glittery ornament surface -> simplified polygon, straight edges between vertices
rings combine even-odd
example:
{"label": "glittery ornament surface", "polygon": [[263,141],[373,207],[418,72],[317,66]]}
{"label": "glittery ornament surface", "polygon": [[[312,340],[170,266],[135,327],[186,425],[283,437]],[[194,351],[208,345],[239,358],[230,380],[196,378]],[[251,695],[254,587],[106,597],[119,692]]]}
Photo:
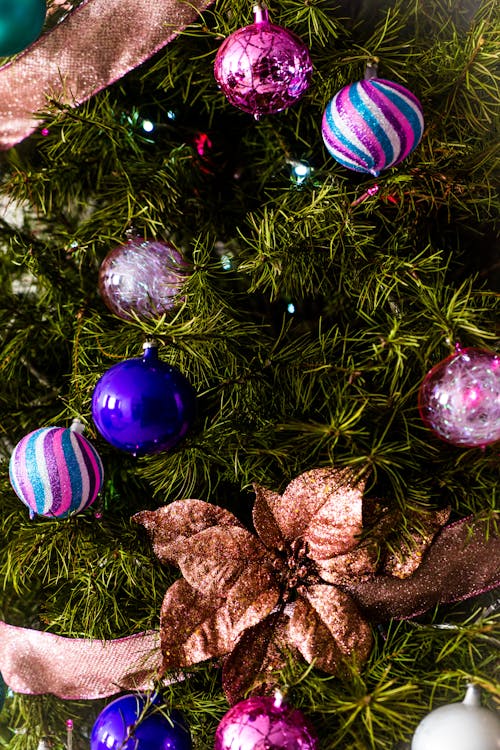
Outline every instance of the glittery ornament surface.
{"label": "glittery ornament surface", "polygon": [[500,440],[500,357],[488,351],[472,348],[458,349],[457,352],[435,366],[426,376],[421,386],[419,394],[419,409],[424,423],[442,439],[455,445],[467,447],[484,446]]}
{"label": "glittery ornament surface", "polygon": [[267,11],[258,7],[254,10],[256,22],[238,30],[225,39],[217,53],[214,66],[214,76],[230,103],[236,107],[259,118],[264,115],[276,113],[286,109],[298,101],[309,86],[312,73],[312,66],[307,46],[292,32],[269,21]]}
{"label": "glittery ornament surface", "polygon": [[16,59],[0,69],[0,150],[11,147],[34,131],[42,121],[34,115],[46,109],[48,100],[60,101],[72,107],[80,104],[142,63],[176,37],[183,28],[197,18],[199,12],[211,4],[203,0],[193,0],[189,3],[182,0],[85,0],[62,21],[42,37]]}
{"label": "glittery ornament surface", "polygon": [[342,165],[355,171],[364,172],[377,176],[382,170],[399,163],[415,149],[422,137],[424,121],[421,104],[409,90],[394,82],[377,78],[371,78],[350,84],[339,90],[326,107],[322,121],[322,134],[325,145],[332,156]]}
{"label": "glittery ornament surface", "polygon": [[9,464],[9,476],[13,489],[21,500],[29,509],[31,518],[37,515],[53,518],[63,518],[82,511],[93,503],[101,489],[103,478],[103,467],[100,457],[90,442],[74,428],[48,427],[36,430],[23,437],[16,446],[11,456]]}
{"label": "glittery ornament surface", "polygon": [[283,703],[276,698],[265,696],[253,696],[234,705],[225,715],[218,726],[215,737],[215,750],[317,750],[318,740],[315,731],[300,711]]}
{"label": "glittery ornament surface", "polygon": [[120,318],[128,320],[134,318],[151,319],[169,312],[182,301],[180,292],[186,277],[187,265],[179,251],[169,243],[157,241],[148,241],[135,237],[124,244],[115,248],[106,256],[99,270],[99,291],[107,307]]}

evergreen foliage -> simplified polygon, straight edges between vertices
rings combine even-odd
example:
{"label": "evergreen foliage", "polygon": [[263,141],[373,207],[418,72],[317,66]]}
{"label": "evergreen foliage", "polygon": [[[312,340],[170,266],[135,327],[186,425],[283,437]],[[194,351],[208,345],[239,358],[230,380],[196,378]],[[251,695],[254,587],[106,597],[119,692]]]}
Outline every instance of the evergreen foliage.
{"label": "evergreen foliage", "polygon": [[[400,539],[408,538],[404,511],[451,506],[455,518],[494,510],[498,493],[498,448],[460,449],[437,440],[422,423],[417,410],[417,389],[428,370],[451,352],[456,341],[494,350],[498,343],[498,205],[499,17],[495,0],[400,0],[338,5],[330,0],[285,0],[268,4],[272,21],[292,29],[310,46],[314,69],[312,85],[301,101],[287,112],[257,121],[231,107],[216,87],[211,67],[221,39],[252,20],[247,0],[220,0],[148,63],[76,109],[48,102],[45,136],[38,132],[2,157],[0,240],[0,451],[2,455],[0,526],[0,619],[69,636],[113,638],[157,627],[162,595],[178,572],[160,567],[143,532],[128,520],[135,511],[194,496],[226,507],[246,522],[251,515],[253,482],[279,491],[298,473],[320,466],[350,466],[369,475],[368,492],[401,509]],[[434,706],[461,699],[470,678],[483,686],[490,706],[500,695],[493,668],[499,635],[493,594],[406,622],[385,624],[376,631],[377,645],[365,668],[332,678],[292,661],[282,677],[294,703],[312,717],[324,750],[403,750],[419,721]],[[90,416],[91,393],[100,375],[116,362],[139,354],[147,337],[160,341],[160,358],[179,367],[198,391],[198,417],[188,437],[173,451],[139,459],[119,453],[98,436]],[[345,170],[323,148],[319,124],[326,103],[340,87],[362,77],[367,61],[379,58],[379,74],[407,86],[422,101],[426,126],[421,145],[403,163],[377,177],[379,192],[360,201],[375,179]],[[66,521],[30,521],[8,482],[8,458],[13,447],[25,433],[46,425],[68,426],[78,415],[105,465],[105,486],[96,506]],[[97,293],[98,266],[112,247],[123,243],[131,227],[147,238],[170,239],[181,247],[192,267],[181,305],[172,317],[127,323],[112,316]],[[0,718],[0,743],[11,750],[33,750],[42,737],[60,749],[65,741],[65,720],[74,718],[77,747],[87,747],[89,727],[103,704],[16,695],[9,698]],[[166,699],[187,714],[197,750],[212,747],[216,725],[227,709],[215,664],[195,668],[190,678],[165,687]],[[312,176],[298,184],[290,178],[296,160],[308,160]],[[207,134],[212,146],[198,154],[196,138]],[[144,118],[156,123],[152,134],[141,129]]]}

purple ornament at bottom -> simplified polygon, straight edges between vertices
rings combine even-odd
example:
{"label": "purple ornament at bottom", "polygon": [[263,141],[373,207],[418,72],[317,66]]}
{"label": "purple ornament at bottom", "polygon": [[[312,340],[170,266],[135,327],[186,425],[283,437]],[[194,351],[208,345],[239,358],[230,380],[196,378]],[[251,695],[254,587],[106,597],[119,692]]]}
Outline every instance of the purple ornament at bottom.
{"label": "purple ornament at bottom", "polygon": [[218,726],[215,737],[215,750],[317,750],[318,740],[314,730],[301,711],[286,704],[278,693],[275,697],[265,696],[254,696],[235,704],[225,715]]}
{"label": "purple ornament at bottom", "polygon": [[445,441],[457,446],[468,447],[482,447],[500,440],[500,357],[491,352],[476,348],[461,348],[457,346],[456,352],[439,363],[431,369],[422,382],[419,393],[419,408],[422,420],[436,435]]}
{"label": "purple ornament at bottom", "polygon": [[179,711],[165,711],[157,697],[148,699],[142,694],[128,694],[115,699],[102,710],[94,724],[90,739],[90,750],[192,750],[191,734]]}

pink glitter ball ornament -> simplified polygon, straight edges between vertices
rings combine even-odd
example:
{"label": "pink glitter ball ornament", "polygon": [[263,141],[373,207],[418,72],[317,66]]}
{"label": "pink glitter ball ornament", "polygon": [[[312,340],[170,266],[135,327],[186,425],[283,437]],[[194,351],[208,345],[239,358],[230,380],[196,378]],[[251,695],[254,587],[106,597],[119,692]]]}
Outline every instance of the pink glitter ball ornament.
{"label": "pink glitter ball ornament", "polygon": [[457,345],[456,352],[436,365],[426,376],[421,385],[419,393],[419,409],[423,421],[435,434],[445,441],[458,446],[467,447],[482,447],[500,440],[500,357],[485,350],[474,348],[461,349]]}
{"label": "pink glitter ball ornament", "polygon": [[257,5],[254,9],[254,23],[236,31],[224,40],[217,53],[214,66],[214,76],[229,102],[236,107],[252,115],[257,119],[264,115],[277,113],[288,108],[298,100],[309,86],[312,72],[312,65],[307,47],[297,35],[283,27],[270,23],[267,10]]}
{"label": "pink glitter ball ornament", "polygon": [[111,250],[103,261],[99,270],[98,286],[102,299],[110,310],[120,318],[130,320],[136,316],[143,319],[152,319],[169,312],[182,301],[180,292],[187,275],[187,264],[178,250],[171,243],[156,241],[147,241],[140,237],[132,237],[126,243]]}
{"label": "pink glitter ball ornament", "polygon": [[215,737],[215,750],[317,750],[318,742],[315,732],[301,712],[287,705],[278,693],[277,697],[254,696],[235,704],[223,717],[217,729]]}

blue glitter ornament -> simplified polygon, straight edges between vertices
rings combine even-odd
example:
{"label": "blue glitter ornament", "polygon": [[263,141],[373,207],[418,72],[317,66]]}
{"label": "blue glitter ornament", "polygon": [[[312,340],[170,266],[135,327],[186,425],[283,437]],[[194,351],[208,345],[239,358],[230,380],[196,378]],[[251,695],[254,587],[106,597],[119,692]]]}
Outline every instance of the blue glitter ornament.
{"label": "blue glitter ornament", "polygon": [[196,395],[191,385],[179,370],[158,360],[157,342],[149,342],[144,345],[144,356],[126,360],[110,368],[99,380],[94,390],[92,400],[92,414],[96,427],[104,438],[112,445],[135,456],[158,453],[172,448],[187,434],[195,415]]}
{"label": "blue glitter ornament", "polygon": [[90,739],[90,750],[191,750],[192,744],[189,730],[181,714],[176,710],[166,712],[157,698],[148,699],[140,694],[128,694],[118,698],[109,704],[102,710],[93,726]]}
{"label": "blue glitter ornament", "polygon": [[46,14],[46,0],[0,0],[0,56],[13,55],[22,50],[37,39],[42,30]]}

